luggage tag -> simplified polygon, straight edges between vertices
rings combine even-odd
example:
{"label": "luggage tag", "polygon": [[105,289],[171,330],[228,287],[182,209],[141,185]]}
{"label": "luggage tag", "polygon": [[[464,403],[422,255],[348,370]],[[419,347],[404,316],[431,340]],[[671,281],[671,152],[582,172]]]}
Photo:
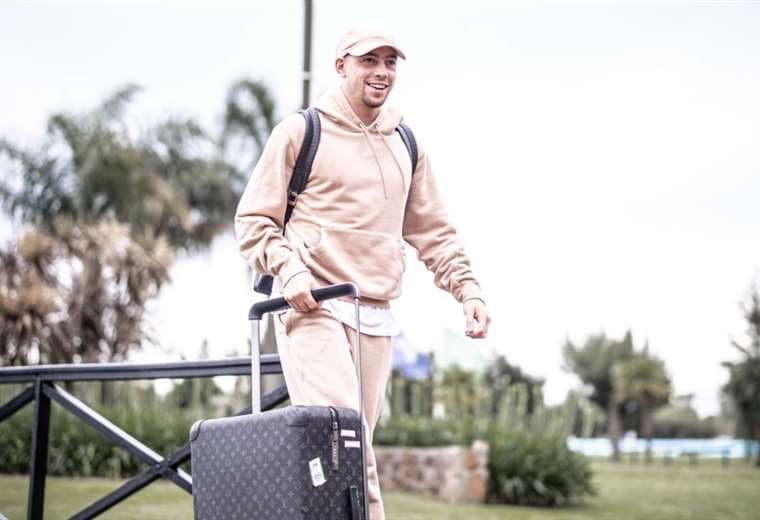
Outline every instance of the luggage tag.
{"label": "luggage tag", "polygon": [[314,487],[319,487],[326,483],[323,469],[320,458],[318,457],[310,461],[309,460],[309,465],[311,480]]}

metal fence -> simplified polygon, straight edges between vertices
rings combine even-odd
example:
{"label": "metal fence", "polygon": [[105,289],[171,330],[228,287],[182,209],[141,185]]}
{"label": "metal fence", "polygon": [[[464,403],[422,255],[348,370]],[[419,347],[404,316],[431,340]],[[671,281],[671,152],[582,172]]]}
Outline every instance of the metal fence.
{"label": "metal fence", "polygon": [[[32,449],[29,476],[27,520],[43,519],[48,456],[51,402],[55,402],[145,464],[147,468],[112,492],[101,498],[72,517],[76,520],[94,518],[158,479],[165,478],[192,495],[192,480],[190,475],[178,467],[191,459],[189,442],[170,455],[164,457],[114,424],[58,385],[59,382],[106,381],[200,378],[218,376],[251,376],[251,357],[218,360],[192,361],[156,364],[135,364],[131,363],[42,365],[0,368],[0,384],[31,384],[19,394],[0,406],[0,423],[30,403],[34,401]],[[262,397],[262,410],[274,408],[289,398],[285,386],[281,386]],[[261,356],[261,375],[282,373],[279,357],[275,353]],[[250,413],[251,409],[247,408],[237,414]]]}

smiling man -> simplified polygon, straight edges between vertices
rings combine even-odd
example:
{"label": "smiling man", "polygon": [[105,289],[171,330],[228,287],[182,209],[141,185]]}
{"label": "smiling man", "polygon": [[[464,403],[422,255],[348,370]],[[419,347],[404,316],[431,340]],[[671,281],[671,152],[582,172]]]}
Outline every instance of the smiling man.
{"label": "smiling man", "polygon": [[[486,338],[490,320],[470,264],[447,217],[425,149],[418,148],[417,166],[397,130],[403,117],[384,105],[396,81],[398,59],[407,59],[392,37],[381,32],[352,30],[341,39],[336,50],[335,67],[341,84],[318,100],[314,106],[321,122],[321,139],[305,190],[298,196],[283,235],[289,184],[305,132],[304,118],[296,114],[285,119],[273,131],[240,202],[236,217],[236,233],[242,254],[254,270],[275,276],[275,291],[282,294],[293,308],[275,319],[278,348],[292,404],[327,405],[358,408],[358,385],[352,359],[355,340],[353,304],[337,300],[318,305],[309,291],[325,285],[350,281],[358,285],[361,295],[361,334],[364,408],[370,437],[379,417],[391,366],[391,338],[400,332],[388,304],[400,295],[402,275],[406,266],[404,243],[410,244],[434,277],[434,282],[463,305],[466,335],[472,338]],[[385,519],[373,450],[367,446],[370,513],[371,520]]]}

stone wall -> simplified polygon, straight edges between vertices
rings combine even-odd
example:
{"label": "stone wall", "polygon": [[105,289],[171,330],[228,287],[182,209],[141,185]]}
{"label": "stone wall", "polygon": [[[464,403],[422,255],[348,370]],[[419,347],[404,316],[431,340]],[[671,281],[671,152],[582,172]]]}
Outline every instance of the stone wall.
{"label": "stone wall", "polygon": [[380,481],[382,490],[395,490],[413,492],[431,495],[453,503],[485,503],[488,477],[488,444],[482,441],[475,441],[471,447],[417,448],[393,448],[379,447],[375,448]]}

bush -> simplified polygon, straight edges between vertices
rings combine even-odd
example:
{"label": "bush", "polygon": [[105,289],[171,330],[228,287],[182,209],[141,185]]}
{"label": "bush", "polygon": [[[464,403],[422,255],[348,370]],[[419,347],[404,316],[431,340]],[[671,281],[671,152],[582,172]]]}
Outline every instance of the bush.
{"label": "bush", "polygon": [[656,412],[654,416],[654,423],[653,436],[656,438],[714,438],[718,433],[718,428],[714,419],[700,419],[696,412],[691,407],[677,406],[666,406]]}
{"label": "bush", "polygon": [[[146,467],[143,463],[68,412],[53,404],[51,408],[51,419],[49,443],[48,474],[56,476],[99,477],[123,478],[134,475]],[[125,431],[158,453],[168,455],[189,441],[189,429],[196,418],[190,413],[157,405],[138,408],[127,405],[122,407],[99,407],[98,412]],[[0,424],[0,473],[27,473],[29,469],[32,438],[32,410],[30,406]]]}
{"label": "bush", "polygon": [[437,447],[455,445],[469,445],[477,438],[484,438],[485,425],[479,425],[472,418],[454,419],[434,419],[430,417],[422,417],[403,416],[391,418],[386,424],[379,425],[375,431],[373,439],[374,445],[381,446],[412,447]]}
{"label": "bush", "polygon": [[520,431],[506,431],[502,428],[494,428],[489,432],[488,439],[490,448],[489,457],[489,473],[488,496],[489,502],[539,506],[555,506],[573,502],[595,493],[592,483],[592,472],[589,461],[586,457],[569,449],[564,438],[554,435],[537,434]]}

